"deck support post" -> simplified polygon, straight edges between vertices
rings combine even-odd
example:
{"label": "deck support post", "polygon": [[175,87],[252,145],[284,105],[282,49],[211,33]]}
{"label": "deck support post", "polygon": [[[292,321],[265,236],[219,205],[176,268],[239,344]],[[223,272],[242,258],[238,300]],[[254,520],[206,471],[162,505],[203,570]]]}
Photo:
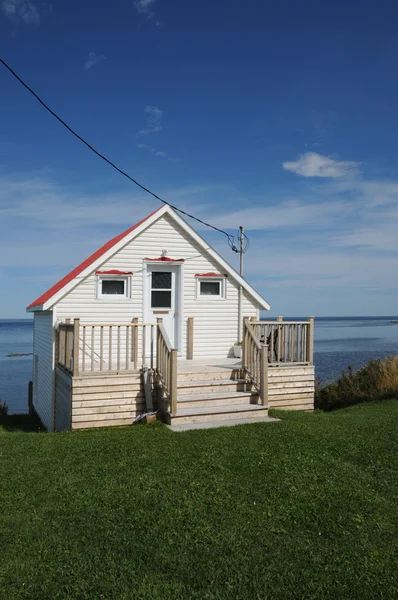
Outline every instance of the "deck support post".
{"label": "deck support post", "polygon": [[66,366],[66,334],[65,327],[61,324],[59,325],[58,334],[58,362]]}
{"label": "deck support post", "polygon": [[177,411],[177,371],[178,349],[171,349],[170,372],[170,411],[172,415],[176,415]]}
{"label": "deck support post", "polygon": [[[65,359],[64,364],[66,368],[71,369],[71,350],[72,352],[70,341],[70,328],[66,326],[65,329]],[[71,321],[70,318],[65,319],[65,325],[70,325]]]}
{"label": "deck support post", "polygon": [[163,318],[157,318],[156,321],[157,321],[156,336],[156,367],[158,370],[158,366],[161,360],[161,349],[160,340],[159,327],[163,322]]}
{"label": "deck support post", "polygon": [[309,324],[309,330],[307,340],[307,359],[310,365],[313,365],[314,340],[314,318],[313,316],[308,318]]}
{"label": "deck support post", "polygon": [[188,317],[187,324],[187,358],[188,360],[192,360],[193,358],[194,340],[194,318],[192,317]]}
{"label": "deck support post", "polygon": [[139,320],[137,317],[132,319],[133,327],[133,341],[132,356],[134,365],[134,369],[137,370],[138,368],[138,335],[139,333],[138,328],[138,324]]}
{"label": "deck support post", "polygon": [[80,324],[80,319],[75,317],[73,328],[73,368],[72,372],[74,377],[79,375],[79,346]]}
{"label": "deck support post", "polygon": [[268,345],[263,344],[261,348],[260,367],[260,401],[263,406],[267,406],[268,402]]}
{"label": "deck support post", "polygon": [[242,335],[242,369],[244,369],[247,364],[247,348],[246,331],[248,326],[249,318],[247,316],[243,318]]}

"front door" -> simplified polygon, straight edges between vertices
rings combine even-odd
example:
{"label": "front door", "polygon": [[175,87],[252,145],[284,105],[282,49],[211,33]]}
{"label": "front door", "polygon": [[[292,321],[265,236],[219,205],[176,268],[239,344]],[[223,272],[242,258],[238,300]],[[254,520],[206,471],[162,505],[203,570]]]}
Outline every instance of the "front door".
{"label": "front door", "polygon": [[179,307],[180,267],[167,265],[147,265],[146,288],[146,322],[152,323],[156,323],[157,318],[162,318],[164,326],[168,335],[173,348],[178,348],[179,344]]}

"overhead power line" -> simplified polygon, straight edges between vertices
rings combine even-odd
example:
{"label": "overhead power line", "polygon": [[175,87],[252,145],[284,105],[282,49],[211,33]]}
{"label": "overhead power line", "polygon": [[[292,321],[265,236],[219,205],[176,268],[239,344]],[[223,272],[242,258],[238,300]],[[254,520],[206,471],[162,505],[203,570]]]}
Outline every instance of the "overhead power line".
{"label": "overhead power line", "polygon": [[29,92],[33,95],[40,104],[72,134],[81,142],[106,163],[141,189],[163,203],[168,205],[175,210],[184,215],[214,230],[227,236],[229,245],[235,251],[234,237],[223,230],[206,222],[199,218],[171,204],[143,185],[120,168],[105,156],[98,151],[72,128],[45,103],[18,75],[1,57],[0,62],[21,84]]}

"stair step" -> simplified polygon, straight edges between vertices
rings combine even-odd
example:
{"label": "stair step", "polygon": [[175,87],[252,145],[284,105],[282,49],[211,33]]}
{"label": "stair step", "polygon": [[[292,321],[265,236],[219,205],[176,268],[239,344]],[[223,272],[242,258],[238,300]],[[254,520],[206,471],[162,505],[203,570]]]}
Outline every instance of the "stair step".
{"label": "stair step", "polygon": [[243,383],[241,384],[247,383],[247,379],[220,379],[214,378],[212,379],[184,381],[178,384],[178,388],[184,388],[200,386],[222,385],[238,384]]}
{"label": "stair step", "polygon": [[226,406],[247,404],[254,405],[258,405],[259,399],[258,394],[247,394],[243,392],[234,394],[234,392],[229,392],[229,394],[225,394],[225,396],[218,394],[217,397],[209,398],[208,396],[204,395],[198,399],[193,396],[193,394],[187,395],[185,399],[177,401],[177,410],[188,408],[205,408],[209,406]]}
{"label": "stair step", "polygon": [[220,399],[229,399],[241,398],[245,400],[249,399],[253,396],[258,396],[258,393],[255,391],[225,391],[221,390],[216,392],[206,392],[193,394],[177,393],[177,402],[183,401],[187,401],[206,400],[208,401]]}
{"label": "stair step", "polygon": [[248,404],[232,404],[224,406],[216,406],[212,405],[199,408],[177,408],[177,415],[170,415],[168,420],[170,425],[224,421],[243,418],[248,419],[268,416],[268,406]]}
{"label": "stair step", "polygon": [[246,391],[247,381],[243,379],[239,379],[233,380],[229,379],[221,380],[208,380],[187,381],[178,383],[178,393],[186,394],[205,393],[214,393],[228,391]]}
{"label": "stair step", "polygon": [[240,425],[259,423],[265,423],[278,422],[279,419],[267,416],[257,416],[254,418],[246,418],[223,420],[219,420],[211,422],[195,423],[190,423],[170,425],[167,426],[171,431],[176,432],[181,432],[193,430],[198,429],[207,429],[225,427],[230,427]]}
{"label": "stair step", "polygon": [[178,384],[189,381],[221,380],[234,380],[239,378],[241,371],[240,369],[223,369],[218,371],[216,370],[201,371],[183,372],[179,372],[177,378]]}
{"label": "stair step", "polygon": [[216,407],[238,405],[254,405],[258,404],[258,396],[257,392],[235,391],[220,391],[212,393],[202,393],[196,394],[192,393],[188,394],[177,394],[177,407],[178,412],[182,409],[205,408],[211,406]]}

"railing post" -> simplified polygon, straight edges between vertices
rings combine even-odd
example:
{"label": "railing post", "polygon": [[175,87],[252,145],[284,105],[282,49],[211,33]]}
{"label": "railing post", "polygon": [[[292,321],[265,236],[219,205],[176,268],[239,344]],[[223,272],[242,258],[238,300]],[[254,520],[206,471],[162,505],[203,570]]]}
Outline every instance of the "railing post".
{"label": "railing post", "polygon": [[159,365],[161,361],[161,353],[160,336],[159,325],[163,323],[163,318],[157,318],[157,330],[156,357],[156,363],[157,369],[159,369]]}
{"label": "railing post", "polygon": [[244,317],[243,319],[242,336],[242,340],[237,340],[242,342],[242,369],[244,369],[247,364],[247,330],[249,319],[249,317]]}
{"label": "railing post", "polygon": [[261,348],[260,363],[260,398],[262,406],[267,406],[268,402],[268,346],[263,344]]}
{"label": "railing post", "polygon": [[71,321],[68,317],[65,321],[65,359],[64,364],[66,368],[70,369],[71,367],[71,357],[70,336],[70,330],[69,326]]}
{"label": "railing post", "polygon": [[138,368],[138,333],[139,335],[138,328],[138,324],[139,320],[138,318],[134,318],[132,319],[133,327],[133,350],[132,355],[134,365],[134,369],[137,370]]}
{"label": "railing post", "polygon": [[59,324],[58,335],[58,362],[64,366],[66,366],[65,363],[65,328],[63,324]]}
{"label": "railing post", "polygon": [[[281,362],[282,354],[282,345],[283,339],[282,341],[283,335],[283,326],[278,324],[277,329],[277,334],[278,332],[277,339],[278,348],[277,355],[277,362]],[[278,315],[277,320],[278,323],[282,323],[283,319],[283,317]]]}
{"label": "railing post", "polygon": [[79,376],[79,346],[80,324],[80,319],[75,317],[73,328],[73,376]]}
{"label": "railing post", "polygon": [[307,340],[307,359],[310,365],[313,365],[313,361],[314,341],[314,317],[309,317],[308,322],[309,320],[309,330]]}
{"label": "railing post", "polygon": [[187,357],[188,361],[193,359],[194,337],[193,339],[194,333],[194,318],[192,317],[188,317],[187,324]]}
{"label": "railing post", "polygon": [[171,349],[170,372],[170,411],[174,416],[177,412],[177,371],[178,349]]}

